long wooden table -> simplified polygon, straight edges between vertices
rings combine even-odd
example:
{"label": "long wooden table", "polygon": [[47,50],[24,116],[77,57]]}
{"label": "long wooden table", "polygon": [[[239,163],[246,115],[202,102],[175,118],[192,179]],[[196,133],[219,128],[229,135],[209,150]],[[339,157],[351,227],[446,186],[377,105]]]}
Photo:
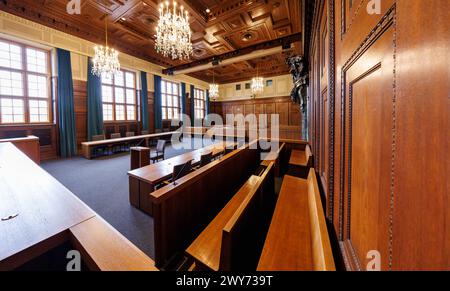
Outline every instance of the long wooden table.
{"label": "long wooden table", "polygon": [[223,142],[219,143],[216,143],[203,148],[199,149],[180,155],[171,158],[163,161],[130,171],[128,172],[129,178],[129,185],[130,203],[134,206],[142,210],[150,215],[153,215],[153,205],[148,194],[154,191],[156,185],[171,177],[174,166],[185,163],[191,160],[194,165],[200,162],[201,156],[210,152],[212,152],[214,158],[215,157],[223,152],[226,147],[235,147],[236,143],[232,142]]}
{"label": "long wooden table", "polygon": [[125,137],[95,141],[85,142],[81,143],[83,156],[88,159],[92,159],[92,149],[98,147],[103,146],[107,146],[121,144],[135,141],[144,140],[148,145],[148,140],[163,137],[170,136],[173,134],[180,134],[180,131],[174,131],[170,132],[166,132],[151,134],[141,135],[137,136]]}
{"label": "long wooden table", "polygon": [[[11,143],[0,143],[0,242],[0,270],[9,270],[14,269],[39,256],[73,239],[77,240],[80,244],[74,249],[84,250],[82,257],[84,261],[89,261],[100,270],[156,270],[154,262],[141,251],[104,221],[92,210],[54,178],[31,160]],[[133,259],[133,264],[128,264],[123,258]],[[94,245],[104,250],[94,249]],[[66,261],[65,253],[63,258],[58,258]],[[95,225],[87,222],[92,220]]]}

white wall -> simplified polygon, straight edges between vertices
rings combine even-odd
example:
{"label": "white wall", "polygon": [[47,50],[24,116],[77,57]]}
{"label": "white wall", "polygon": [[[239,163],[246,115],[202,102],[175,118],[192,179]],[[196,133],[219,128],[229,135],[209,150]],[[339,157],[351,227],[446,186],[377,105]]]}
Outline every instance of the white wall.
{"label": "white wall", "polygon": [[[293,83],[291,75],[283,75],[274,77],[264,78],[264,93],[256,95],[256,98],[281,97],[285,96],[289,96],[293,87]],[[252,98],[252,94],[251,89],[245,89],[245,83],[251,83],[251,79],[247,81],[233,83],[223,84],[219,85],[219,98],[215,101],[226,101],[248,99]],[[266,86],[266,80],[272,80],[273,82],[271,87]],[[236,90],[236,85],[241,84],[241,90],[239,91]]]}

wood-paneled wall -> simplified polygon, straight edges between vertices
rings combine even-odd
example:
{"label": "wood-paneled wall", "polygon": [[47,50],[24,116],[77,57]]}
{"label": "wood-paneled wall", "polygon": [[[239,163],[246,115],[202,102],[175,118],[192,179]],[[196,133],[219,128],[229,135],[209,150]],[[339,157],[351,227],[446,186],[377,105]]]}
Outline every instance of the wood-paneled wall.
{"label": "wood-paneled wall", "polygon": [[319,175],[326,200],[327,216],[337,237],[341,257],[346,269],[364,270],[371,259],[368,253],[374,249],[381,254],[381,270],[450,269],[450,224],[449,201],[450,185],[448,181],[449,165],[448,131],[449,103],[448,63],[450,47],[448,40],[450,2],[446,0],[381,0],[381,14],[369,14],[366,8],[370,1],[318,0],[316,5],[310,49],[311,125],[312,146],[315,158],[315,168]]}
{"label": "wood-paneled wall", "polygon": [[210,107],[211,113],[215,113],[222,116],[224,124],[226,121],[226,114],[243,114],[244,116],[250,114],[255,114],[258,119],[260,114],[268,114],[268,126],[270,126],[270,114],[279,114],[280,130],[288,130],[296,133],[296,139],[307,139],[301,136],[302,118],[302,114],[299,105],[293,102],[291,102],[290,97],[275,97],[273,98],[265,98],[251,99],[232,101],[211,102]]}

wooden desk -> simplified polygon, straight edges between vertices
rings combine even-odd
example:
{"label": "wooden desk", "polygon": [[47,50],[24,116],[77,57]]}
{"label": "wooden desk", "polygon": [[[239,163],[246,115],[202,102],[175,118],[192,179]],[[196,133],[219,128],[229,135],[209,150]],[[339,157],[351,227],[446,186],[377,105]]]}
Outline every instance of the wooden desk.
{"label": "wooden desk", "polygon": [[18,138],[0,139],[0,143],[10,142],[12,143],[19,149],[23,152],[32,160],[39,165],[40,161],[40,147],[39,138],[35,136],[28,136],[26,137]]}
{"label": "wooden desk", "polygon": [[311,169],[307,180],[285,175],[282,186],[261,256],[258,266],[258,271],[309,270],[335,270],[334,262],[327,230],[325,218],[321,203],[320,196],[314,169]]}
{"label": "wooden desk", "polygon": [[[92,263],[98,266],[100,270],[119,269],[131,270],[135,269],[154,269],[154,263],[125,238],[121,235],[60,183],[26,156],[11,143],[0,143],[0,218],[14,217],[0,222],[1,241],[0,246],[0,270],[12,270],[70,240],[71,232],[78,240],[79,244],[74,246],[81,251],[85,250]],[[130,263],[139,257],[140,262]],[[63,258],[56,258],[66,261],[65,254]],[[97,249],[99,247],[103,248],[103,252]]]}
{"label": "wooden desk", "polygon": [[247,181],[219,213],[200,235],[195,240],[186,251],[196,262],[197,265],[202,269],[207,269],[217,271],[219,270],[222,238],[222,231],[235,212],[246,198],[258,184],[261,178],[253,175]]}
{"label": "wooden desk", "polygon": [[153,206],[148,194],[155,190],[155,186],[165,180],[169,179],[172,175],[174,166],[185,163],[191,160],[193,164],[200,162],[201,156],[212,151],[214,157],[215,157],[222,153],[227,146],[235,146],[235,142],[224,142],[215,144],[199,149],[180,155],[171,158],[163,161],[130,171],[128,172],[129,178],[129,183],[130,203],[134,206],[142,210],[150,215],[153,215]]}
{"label": "wooden desk", "polygon": [[0,247],[0,269],[12,269],[60,244],[66,237],[65,231],[71,227],[87,219],[94,217],[95,213],[91,210],[67,189],[10,143],[0,143],[0,218],[18,214],[17,218],[0,222],[0,232],[2,236]]}
{"label": "wooden desk", "polygon": [[180,134],[180,131],[174,131],[170,132],[166,132],[151,134],[143,135],[128,137],[124,137],[112,139],[105,139],[105,140],[85,142],[81,143],[82,147],[82,153],[85,158],[91,159],[92,155],[92,149],[96,147],[103,146],[113,145],[127,143],[134,141],[141,140],[145,140],[147,145],[149,139],[153,139],[161,137],[170,136],[173,134]]}

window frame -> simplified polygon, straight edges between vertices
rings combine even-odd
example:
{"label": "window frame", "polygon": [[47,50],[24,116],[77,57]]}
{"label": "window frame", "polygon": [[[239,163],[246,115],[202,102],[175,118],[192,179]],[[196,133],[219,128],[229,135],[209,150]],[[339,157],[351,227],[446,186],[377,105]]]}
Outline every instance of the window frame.
{"label": "window frame", "polygon": [[[103,78],[101,78],[101,84],[102,88],[101,89],[103,93],[103,86],[111,87],[112,91],[112,102],[105,102],[102,95],[102,113],[104,104],[112,105],[112,120],[104,120],[104,123],[135,123],[139,121],[139,115],[138,113],[139,107],[137,95],[137,73],[131,70],[121,68],[120,70],[124,76],[124,86],[116,85],[115,82],[116,75],[112,75],[111,84],[105,83],[103,82]],[[120,88],[124,90],[124,103],[116,103],[116,88]],[[124,106],[124,119],[119,121],[116,117],[116,105],[120,105]],[[133,88],[127,87],[126,82],[126,73],[130,73],[134,75]],[[133,89],[134,93],[134,104],[130,104],[126,102],[127,98],[126,91],[128,90]],[[135,114],[135,119],[128,119],[127,107],[132,105],[134,106]]]}
{"label": "window frame", "polygon": [[[204,119],[206,115],[206,94],[205,90],[199,88],[195,88],[194,91],[194,115],[196,119]],[[201,110],[202,112],[202,117],[200,118],[197,117],[197,111],[198,111]],[[197,106],[197,102],[195,101],[199,101],[202,106],[200,107]],[[199,93],[201,92],[202,97],[199,97]]]}
{"label": "window frame", "polygon": [[[21,60],[22,68],[20,69],[6,67],[0,66],[0,70],[4,70],[10,72],[18,73],[22,75],[23,96],[3,95],[0,94],[0,126],[13,126],[36,125],[50,125],[54,123],[53,102],[51,79],[52,78],[51,63],[51,50],[4,38],[0,37],[0,41],[3,42],[14,45],[19,46],[21,50]],[[23,100],[23,110],[24,122],[2,122],[3,117],[1,113],[1,99]],[[27,53],[27,49],[31,49],[42,52],[46,55],[46,73],[34,72],[28,70]],[[46,77],[47,93],[47,98],[33,97],[29,97],[28,75],[42,77]],[[35,121],[31,122],[30,107],[30,100],[43,101],[47,101],[47,111],[48,121]]]}
{"label": "window frame", "polygon": [[[175,119],[176,120],[180,120],[182,111],[181,96],[181,88],[179,83],[177,82],[172,81],[164,79],[161,79],[161,118],[163,121],[167,121]],[[171,117],[173,118],[168,118],[167,109],[171,108],[173,113],[176,108],[178,111],[178,118],[174,118],[174,116]],[[172,98],[172,106],[168,106],[167,100],[167,96],[171,96]],[[172,86],[172,93],[169,94],[167,91],[167,84],[171,84]],[[173,93],[173,85],[176,85],[178,88],[178,93],[177,95]],[[174,106],[173,101],[173,97],[176,96],[178,101],[178,106]],[[164,109],[166,109],[166,118],[164,118]],[[163,90],[163,86],[166,85],[165,92]],[[165,96],[165,102],[163,102],[164,94]]]}

